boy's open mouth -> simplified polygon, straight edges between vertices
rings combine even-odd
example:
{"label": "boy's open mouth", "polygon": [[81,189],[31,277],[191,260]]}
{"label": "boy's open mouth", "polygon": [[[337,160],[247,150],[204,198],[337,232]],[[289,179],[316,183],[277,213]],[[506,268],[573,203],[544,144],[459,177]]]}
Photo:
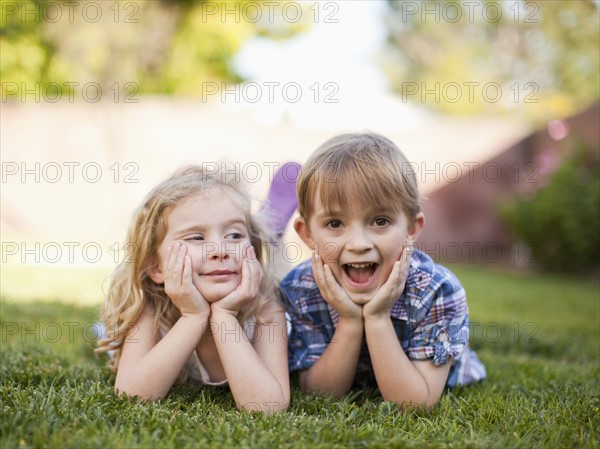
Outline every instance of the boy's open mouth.
{"label": "boy's open mouth", "polygon": [[372,280],[378,265],[377,263],[349,263],[347,264],[343,264],[342,267],[348,278],[353,284],[361,285],[368,284]]}

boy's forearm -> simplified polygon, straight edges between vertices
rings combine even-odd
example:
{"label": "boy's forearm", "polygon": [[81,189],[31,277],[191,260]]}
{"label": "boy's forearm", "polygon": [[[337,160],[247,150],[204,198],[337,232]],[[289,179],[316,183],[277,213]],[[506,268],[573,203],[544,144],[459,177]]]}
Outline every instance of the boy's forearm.
{"label": "boy's forearm", "polygon": [[365,320],[365,333],[370,355],[378,386],[384,400],[396,402],[400,406],[405,405],[428,406],[433,405],[429,397],[429,390],[426,380],[407,357],[402,348],[394,329],[392,320],[388,317],[380,319]]}
{"label": "boy's forearm", "polygon": [[355,376],[362,342],[363,330],[363,319],[341,319],[331,341],[322,355],[316,363],[303,373],[300,378],[302,390],[340,397],[347,393],[351,387]]}

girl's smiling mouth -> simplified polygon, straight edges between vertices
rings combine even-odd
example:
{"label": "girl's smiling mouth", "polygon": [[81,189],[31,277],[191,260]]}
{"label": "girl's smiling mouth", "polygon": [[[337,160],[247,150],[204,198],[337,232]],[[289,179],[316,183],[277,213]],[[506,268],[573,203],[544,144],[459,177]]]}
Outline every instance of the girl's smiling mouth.
{"label": "girl's smiling mouth", "polygon": [[207,276],[220,278],[221,277],[225,277],[237,274],[235,271],[220,269],[222,270],[215,270],[201,274],[201,276]]}

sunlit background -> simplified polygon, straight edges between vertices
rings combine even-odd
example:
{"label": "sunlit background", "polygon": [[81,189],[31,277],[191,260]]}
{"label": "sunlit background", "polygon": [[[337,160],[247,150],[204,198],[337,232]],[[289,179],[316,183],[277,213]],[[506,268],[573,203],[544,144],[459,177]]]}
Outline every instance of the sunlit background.
{"label": "sunlit background", "polygon": [[[259,209],[267,191],[273,168],[288,160],[302,162],[326,139],[340,132],[370,130],[390,137],[413,162],[426,202],[427,228],[418,245],[442,263],[480,263],[493,269],[532,270],[598,275],[600,242],[599,119],[599,5],[598,1],[408,2],[385,1],[229,2],[171,1],[1,1],[0,41],[2,190],[1,194],[2,296],[16,299],[59,298],[69,301],[101,301],[103,280],[123,257],[123,241],[132,211],[150,189],[184,163],[237,162]],[[288,227],[289,263],[301,261],[300,242]]]}

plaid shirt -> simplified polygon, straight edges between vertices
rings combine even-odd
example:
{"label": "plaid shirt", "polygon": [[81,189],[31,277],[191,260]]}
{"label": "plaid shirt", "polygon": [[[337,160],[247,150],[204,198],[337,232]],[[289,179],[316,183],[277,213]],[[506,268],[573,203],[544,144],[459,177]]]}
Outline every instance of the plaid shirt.
{"label": "plaid shirt", "polygon": [[[391,317],[397,336],[406,355],[412,360],[430,360],[436,365],[446,364],[450,359],[452,364],[446,386],[451,388],[457,385],[480,381],[486,377],[485,368],[476,355],[468,346],[469,334],[469,320],[465,292],[457,278],[446,268],[433,262],[427,254],[414,249],[404,291],[391,309]],[[281,289],[291,323],[291,331],[289,339],[289,366],[290,372],[309,368],[317,361],[331,341],[339,319],[338,313],[325,302],[314,279],[310,259],[295,267],[281,282]],[[375,385],[375,378],[364,334],[355,381],[357,385]]]}

